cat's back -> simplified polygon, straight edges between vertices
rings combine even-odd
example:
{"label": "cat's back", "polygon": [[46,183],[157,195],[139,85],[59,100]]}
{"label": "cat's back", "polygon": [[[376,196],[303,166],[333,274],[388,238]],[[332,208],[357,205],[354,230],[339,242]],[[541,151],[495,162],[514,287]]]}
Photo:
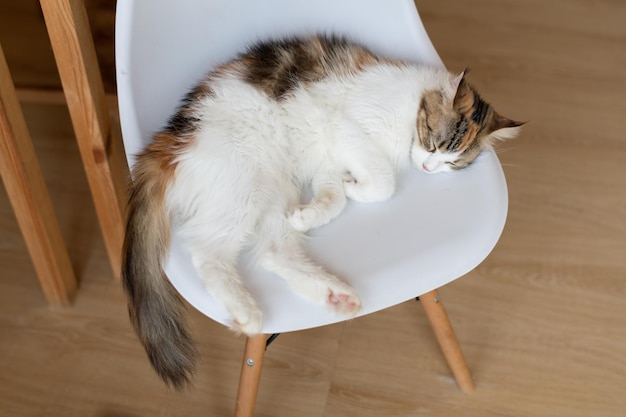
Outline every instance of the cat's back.
{"label": "cat's back", "polygon": [[368,66],[377,64],[379,59],[362,46],[353,43],[344,38],[333,36],[314,36],[302,38],[295,37],[286,39],[261,42],[253,46],[237,60],[237,64],[241,64],[241,77],[248,83],[276,100],[287,100],[298,87],[306,88],[310,84],[330,78],[338,78],[351,76],[359,72]]}
{"label": "cat's back", "polygon": [[185,96],[177,112],[170,120],[169,126],[173,131],[190,130],[212,126],[229,125],[242,127],[248,124],[277,124],[280,120],[280,109],[290,102],[298,99],[297,93],[307,90],[317,83],[329,80],[346,79],[377,63],[378,59],[366,49],[343,38],[328,36],[313,36],[309,37],[297,37],[259,42],[249,47],[247,51],[230,61],[219,66],[208,74],[200,83]]}
{"label": "cat's back", "polygon": [[251,138],[256,144],[269,140],[268,147],[294,145],[285,134],[285,127],[303,127],[302,131],[312,129],[302,123],[320,127],[322,122],[328,119],[328,109],[318,100],[332,102],[334,95],[338,95],[340,88],[325,88],[318,98],[312,93],[317,87],[353,78],[367,68],[378,64],[380,60],[366,49],[343,38],[331,36],[310,36],[265,41],[254,44],[236,58],[219,66],[205,77],[183,100],[178,111],[170,120],[169,129],[178,132],[192,132],[208,139],[203,146],[223,145],[227,137]]}
{"label": "cat's back", "polygon": [[[374,55],[367,49],[344,38],[332,36],[310,36],[264,41],[253,45],[234,59],[217,67],[185,97],[176,115],[170,120],[169,129],[184,135],[191,133],[196,139],[186,155],[201,162],[207,158],[216,159],[233,158],[236,153],[251,162],[266,164],[266,168],[283,164],[306,155],[307,161],[297,161],[311,166],[309,172],[326,152],[325,148],[332,147],[335,129],[350,112],[347,106],[352,106],[357,119],[380,120],[380,113],[374,119],[359,108],[378,110],[382,107],[396,107],[395,91],[389,86],[398,77],[396,73],[403,65]],[[411,90],[405,86],[400,90]]]}

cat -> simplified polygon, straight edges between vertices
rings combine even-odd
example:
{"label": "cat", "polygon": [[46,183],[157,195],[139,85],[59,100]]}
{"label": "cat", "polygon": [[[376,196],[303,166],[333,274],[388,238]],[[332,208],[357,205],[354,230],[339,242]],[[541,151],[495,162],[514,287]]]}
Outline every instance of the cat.
{"label": "cat", "polygon": [[[397,172],[412,166],[429,174],[465,168],[498,139],[514,138],[522,124],[499,115],[465,80],[465,72],[456,75],[442,69],[378,57],[362,46],[335,36],[310,36],[259,42],[231,61],[217,67],[185,96],[175,114],[139,156],[132,171],[122,273],[131,320],[155,370],[166,383],[179,389],[190,382],[196,353],[183,316],[184,305],[161,268],[173,227],[184,238],[194,264],[208,292],[230,312],[233,330],[250,336],[262,332],[262,314],[238,275],[237,258],[243,250],[252,250],[260,266],[281,276],[302,298],[350,318],[360,310],[360,298],[351,287],[308,257],[299,243],[304,232],[327,223],[340,214],[348,198],[360,202],[385,201],[393,196]],[[314,193],[310,203],[300,204],[302,190],[309,185]]]}

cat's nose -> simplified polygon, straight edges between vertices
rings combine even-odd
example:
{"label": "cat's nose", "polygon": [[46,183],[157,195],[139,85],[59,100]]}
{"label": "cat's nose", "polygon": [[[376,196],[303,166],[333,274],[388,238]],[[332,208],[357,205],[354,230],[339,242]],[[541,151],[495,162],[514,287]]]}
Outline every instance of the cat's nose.
{"label": "cat's nose", "polygon": [[431,172],[431,169],[425,164],[427,163],[423,163],[422,165],[422,169],[427,172]]}

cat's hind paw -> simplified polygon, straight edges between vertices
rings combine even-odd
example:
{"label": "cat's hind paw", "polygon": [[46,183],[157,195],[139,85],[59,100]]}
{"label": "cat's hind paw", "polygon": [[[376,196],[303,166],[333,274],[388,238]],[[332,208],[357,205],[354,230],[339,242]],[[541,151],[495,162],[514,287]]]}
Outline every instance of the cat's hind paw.
{"label": "cat's hind paw", "polygon": [[339,291],[329,291],[327,302],[326,304],[328,308],[337,314],[353,317],[361,310],[361,301],[354,291],[351,288],[350,291],[341,290]]}
{"label": "cat's hind paw", "polygon": [[243,333],[247,336],[252,336],[260,334],[262,330],[262,312],[255,306],[249,306],[246,308],[240,308],[236,311],[232,312],[232,316],[231,329],[239,334]]}

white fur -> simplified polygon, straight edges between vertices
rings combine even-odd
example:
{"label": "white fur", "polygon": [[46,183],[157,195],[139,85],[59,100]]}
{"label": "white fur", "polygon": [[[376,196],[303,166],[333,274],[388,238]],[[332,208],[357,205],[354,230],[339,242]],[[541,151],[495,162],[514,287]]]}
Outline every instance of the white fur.
{"label": "white fur", "polygon": [[415,167],[420,168],[422,171],[430,174],[435,173],[452,171],[451,166],[447,164],[458,159],[460,153],[444,153],[438,150],[434,152],[429,152],[418,145],[411,147],[411,158]]}
{"label": "white fur", "polygon": [[[237,270],[237,258],[242,249],[253,248],[261,265],[283,277],[294,290],[306,299],[342,314],[355,315],[360,308],[360,300],[353,289],[312,261],[300,247],[301,233],[329,222],[341,212],[348,198],[359,201],[382,201],[391,197],[395,190],[395,173],[411,164],[433,172],[443,170],[446,166],[439,154],[425,156],[414,137],[418,107],[423,90],[448,86],[454,76],[442,70],[410,66],[376,65],[346,80],[330,78],[305,89],[298,89],[286,100],[277,102],[232,74],[211,83],[214,98],[206,99],[197,115],[204,123],[193,144],[179,157],[174,180],[168,188],[166,202],[176,226],[186,239],[195,265],[208,290],[233,316],[233,329],[249,334],[260,333],[262,324],[261,313],[242,283]],[[315,194],[310,202],[301,205],[301,190],[310,183]]]}

